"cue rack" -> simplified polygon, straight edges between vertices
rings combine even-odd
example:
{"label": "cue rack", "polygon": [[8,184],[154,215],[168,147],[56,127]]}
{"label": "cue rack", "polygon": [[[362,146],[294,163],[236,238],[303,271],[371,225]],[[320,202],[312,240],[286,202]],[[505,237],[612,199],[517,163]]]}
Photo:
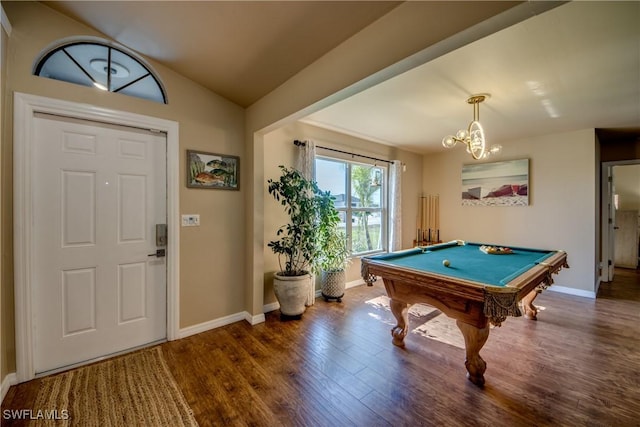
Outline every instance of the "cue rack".
{"label": "cue rack", "polygon": [[439,208],[439,195],[421,195],[418,199],[418,213],[416,223],[417,232],[416,233],[416,238],[414,241],[414,246],[426,246],[442,242],[440,241]]}

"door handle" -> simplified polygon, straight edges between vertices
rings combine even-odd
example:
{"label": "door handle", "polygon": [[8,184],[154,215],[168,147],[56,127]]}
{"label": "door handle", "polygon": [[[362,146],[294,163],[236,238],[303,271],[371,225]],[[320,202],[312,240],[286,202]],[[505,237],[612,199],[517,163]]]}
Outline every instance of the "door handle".
{"label": "door handle", "polygon": [[166,255],[166,250],[164,249],[157,249],[156,252],[148,255],[150,257],[154,256],[157,257],[165,257]]}

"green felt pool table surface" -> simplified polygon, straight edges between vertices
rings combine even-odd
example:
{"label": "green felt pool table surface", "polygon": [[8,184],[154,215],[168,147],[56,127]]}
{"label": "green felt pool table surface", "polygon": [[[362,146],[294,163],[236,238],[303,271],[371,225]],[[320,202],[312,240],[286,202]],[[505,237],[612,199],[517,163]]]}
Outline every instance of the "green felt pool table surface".
{"label": "green felt pool table surface", "polygon": [[[513,251],[507,254],[487,254],[479,249],[483,244],[466,242],[462,245],[455,241],[437,245],[370,257],[371,260],[382,261],[391,265],[427,272],[443,276],[477,282],[481,284],[495,286],[506,286],[511,281],[528,270],[544,261],[557,251],[523,248],[508,247]],[[442,265],[444,260],[449,260],[449,266]]]}

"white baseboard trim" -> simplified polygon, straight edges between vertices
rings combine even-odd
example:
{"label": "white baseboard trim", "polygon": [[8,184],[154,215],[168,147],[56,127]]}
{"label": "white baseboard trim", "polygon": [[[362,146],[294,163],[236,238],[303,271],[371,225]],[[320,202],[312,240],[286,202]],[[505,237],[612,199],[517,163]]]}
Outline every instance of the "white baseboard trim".
{"label": "white baseboard trim", "polygon": [[572,288],[554,285],[550,287],[547,290],[552,291],[582,297],[584,297],[592,299],[596,299],[596,294],[594,291],[590,291]]}
{"label": "white baseboard trim", "polygon": [[184,328],[181,328],[178,332],[178,339],[184,338],[193,335],[224,326],[233,323],[243,320],[247,320],[248,312],[241,312],[227,316]]}
{"label": "white baseboard trim", "polygon": [[1,384],[0,389],[0,403],[2,403],[10,387],[17,384],[17,377],[16,373],[11,373],[6,375]]}
{"label": "white baseboard trim", "polygon": [[266,304],[263,307],[263,313],[266,313],[279,309],[279,304],[277,301],[272,303]]}
{"label": "white baseboard trim", "polygon": [[245,314],[245,320],[253,326],[260,323],[264,323],[265,321],[265,317],[264,313],[257,315],[253,316],[248,313],[249,312],[244,312]]}
{"label": "white baseboard trim", "polygon": [[358,280],[351,281],[346,283],[346,289],[347,289],[362,285],[365,285],[365,283],[363,279],[356,279]]}
{"label": "white baseboard trim", "polygon": [[245,320],[253,326],[254,325],[265,322],[265,313],[279,309],[279,305],[277,301],[263,306],[263,314],[251,315],[249,312],[245,311],[227,316],[184,328],[181,328],[178,332],[177,340],[183,338],[227,325],[241,320]]}

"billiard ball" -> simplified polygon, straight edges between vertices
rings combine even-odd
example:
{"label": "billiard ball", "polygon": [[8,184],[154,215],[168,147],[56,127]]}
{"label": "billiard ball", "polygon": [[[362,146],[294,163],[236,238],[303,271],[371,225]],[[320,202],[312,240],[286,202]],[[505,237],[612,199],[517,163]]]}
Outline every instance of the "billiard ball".
{"label": "billiard ball", "polygon": [[450,261],[446,259],[442,261],[442,263],[445,267],[449,267],[450,265]]}

